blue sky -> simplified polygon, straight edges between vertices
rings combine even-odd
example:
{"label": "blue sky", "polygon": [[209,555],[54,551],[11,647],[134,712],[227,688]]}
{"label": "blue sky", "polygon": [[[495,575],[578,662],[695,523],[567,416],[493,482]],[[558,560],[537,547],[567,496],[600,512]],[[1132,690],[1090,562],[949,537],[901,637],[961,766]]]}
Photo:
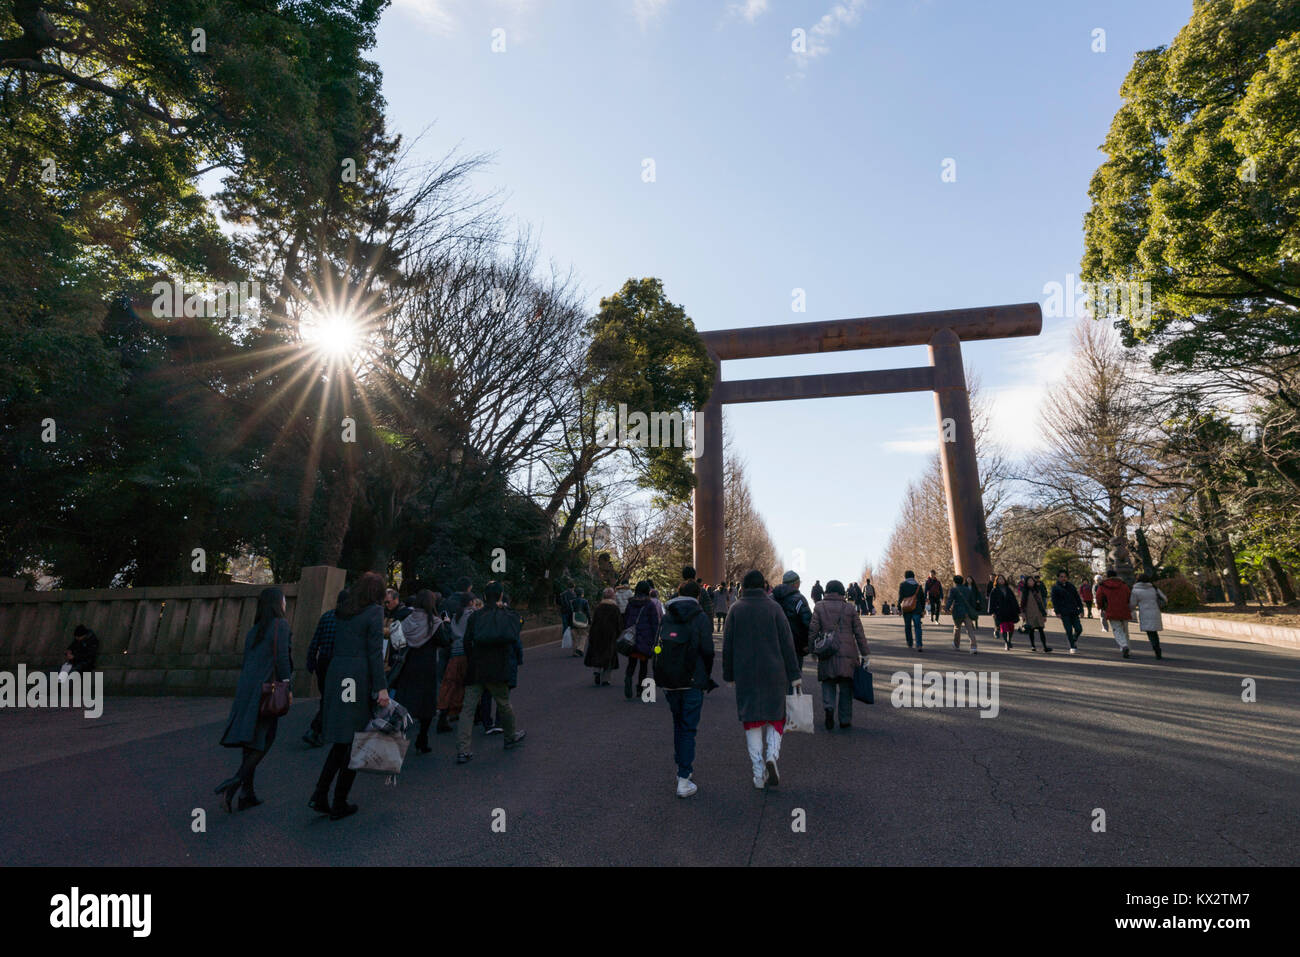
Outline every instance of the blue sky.
{"label": "blue sky", "polygon": [[[395,0],[381,26],[377,51],[393,126],[410,137],[432,125],[420,148],[430,158],[454,147],[495,157],[475,181],[480,190],[504,190],[507,212],[537,228],[544,257],[576,272],[593,305],[632,276],[658,276],[701,330],[1042,300],[1045,286],[1078,271],[1088,184],[1135,52],[1170,42],[1191,15],[1191,0],[1011,0],[979,4],[963,0],[768,0]],[[805,581],[855,578],[867,558],[881,554],[907,482],[921,472],[937,438],[933,398],[924,393],[731,406],[727,431],[748,465],[754,498],[786,560],[798,548],[806,554]],[[1037,403],[1068,355],[1070,318],[1047,318],[1041,338],[964,345],[994,412],[995,431],[1011,452],[1022,454],[1050,437],[1050,425],[1038,422]],[[919,365],[928,361],[923,347],[726,363],[727,379]],[[795,288],[806,291],[806,312],[791,311]],[[945,159],[955,160],[956,181],[941,180]],[[804,30],[804,53],[791,51],[795,29]],[[1105,52],[1094,52],[1096,29],[1104,30]],[[654,162],[654,182],[642,178],[646,159]]]}

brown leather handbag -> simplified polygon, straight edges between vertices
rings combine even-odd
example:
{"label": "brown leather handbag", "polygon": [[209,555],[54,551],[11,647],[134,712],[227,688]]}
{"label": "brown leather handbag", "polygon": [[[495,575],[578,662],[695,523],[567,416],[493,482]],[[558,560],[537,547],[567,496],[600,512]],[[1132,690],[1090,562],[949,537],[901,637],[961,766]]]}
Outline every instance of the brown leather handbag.
{"label": "brown leather handbag", "polygon": [[290,709],[290,699],[291,689],[289,680],[278,680],[274,678],[278,647],[276,643],[277,638],[273,638],[273,649],[272,680],[263,683],[259,707],[259,717],[278,717],[286,715]]}

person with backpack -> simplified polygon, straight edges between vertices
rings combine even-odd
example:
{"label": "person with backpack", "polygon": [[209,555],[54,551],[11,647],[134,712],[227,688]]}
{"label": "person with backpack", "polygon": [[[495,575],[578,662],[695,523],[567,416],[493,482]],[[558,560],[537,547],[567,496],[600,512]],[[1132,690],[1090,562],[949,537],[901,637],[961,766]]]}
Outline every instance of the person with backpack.
{"label": "person with backpack", "polygon": [[949,591],[943,609],[951,614],[953,622],[953,649],[960,650],[961,629],[965,628],[970,641],[971,654],[977,654],[977,639],[976,616],[980,601],[977,590],[972,586],[967,585],[963,576],[954,574],[953,586]]}
{"label": "person with backpack", "polygon": [[634,681],[636,690],[643,686],[662,616],[656,603],[651,597],[652,589],[650,580],[638,581],[633,598],[629,602],[623,618],[623,630],[632,629],[636,645],[627,654],[628,660],[624,683],[625,696],[628,701],[635,700]]}
{"label": "person with backpack", "polygon": [[872,583],[871,579],[868,579],[862,587],[863,596],[866,606],[866,614],[873,616],[875,615],[874,603],[876,595],[876,591]]}
{"label": "person with backpack", "polygon": [[1042,637],[1043,653],[1050,653],[1053,649],[1048,645],[1045,633],[1046,611],[1045,590],[1036,574],[1026,579],[1021,608],[1025,629],[1031,645],[1031,652],[1037,651],[1034,636],[1036,632]]}
{"label": "person with backpack", "polygon": [[714,654],[711,621],[699,603],[699,583],[685,579],[679,588],[679,593],[667,603],[654,650],[654,679],[658,690],[663,691],[671,712],[674,731],[674,757],[677,770],[676,793],[679,798],[691,797],[699,789],[692,779],[696,735],[700,720],[704,694],[717,685],[711,678]]}
{"label": "person with backpack", "polygon": [[944,595],[944,591],[935,571],[932,569],[924,584],[925,595],[929,610],[930,618],[932,623],[939,623],[940,606]]}
{"label": "person with backpack", "polygon": [[1079,592],[1069,580],[1066,570],[1062,570],[1057,573],[1057,579],[1051,590],[1051,601],[1054,611],[1062,621],[1069,644],[1069,654],[1077,654],[1077,640],[1082,634],[1083,627],[1079,618],[1084,608]]}
{"label": "person with backpack", "polygon": [[[485,586],[483,605],[468,616],[463,639],[463,657],[466,661],[464,707],[467,712],[473,712],[485,692],[494,699],[504,732],[504,748],[510,751],[524,740],[525,732],[516,729],[516,717],[509,699],[509,684],[513,672],[523,661],[519,615],[501,604],[504,591],[502,583],[493,581]],[[474,758],[470,747],[473,730],[473,721],[465,721],[458,727],[456,764],[462,765]]]}
{"label": "person with backpack", "polygon": [[464,701],[467,664],[464,654],[464,636],[470,616],[481,605],[473,593],[470,581],[467,577],[461,577],[456,583],[457,592],[448,599],[444,608],[448,621],[443,630],[447,644],[448,657],[439,690],[438,707],[440,712],[436,729],[438,733],[452,732],[451,721],[459,719]]}
{"label": "person with backpack", "polygon": [[[856,666],[866,667],[870,652],[863,626],[854,606],[847,601],[844,585],[839,580],[829,580],[822,600],[814,610],[808,627],[813,642],[812,651],[817,660],[818,678],[821,684],[825,726],[828,731],[833,730],[838,697],[838,716],[840,729],[851,728],[853,705],[853,677]],[[834,646],[834,652],[824,643]],[[818,654],[823,649],[829,654]]]}
{"label": "person with backpack", "polygon": [[800,580],[798,573],[788,569],[782,576],[782,583],[772,590],[771,598],[780,604],[790,626],[796,654],[802,668],[802,661],[807,654],[810,637],[810,627],[813,613],[807,601],[799,590]]}
{"label": "person with backpack", "polygon": [[904,580],[899,586],[897,608],[904,618],[906,640],[908,648],[912,648],[915,640],[915,648],[918,653],[923,652],[922,641],[922,628],[924,593],[922,584],[917,581],[913,570],[906,570]]}

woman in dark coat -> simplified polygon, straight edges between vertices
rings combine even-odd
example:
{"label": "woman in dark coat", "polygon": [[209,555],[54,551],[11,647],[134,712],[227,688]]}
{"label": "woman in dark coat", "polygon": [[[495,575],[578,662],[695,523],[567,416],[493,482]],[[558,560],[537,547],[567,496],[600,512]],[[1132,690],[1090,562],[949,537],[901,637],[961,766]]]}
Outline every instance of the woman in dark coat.
{"label": "woman in dark coat", "polygon": [[1012,648],[1012,636],[1020,616],[1020,604],[1013,589],[1008,585],[1004,576],[996,575],[989,597],[989,611],[994,617],[997,630],[1003,640],[1007,651]]}
{"label": "woman in dark coat", "polygon": [[267,587],[259,594],[255,622],[246,636],[245,647],[235,698],[221,742],[223,746],[243,748],[243,759],[235,775],[217,786],[215,793],[223,794],[223,807],[230,813],[235,795],[243,787],[237,804],[240,811],[263,803],[254,792],[254,772],[275,739],[279,718],[259,715],[263,684],[272,680],[289,681],[292,675],[290,628],[286,616],[286,598],[280,588]]}
{"label": "woman in dark coat", "polygon": [[753,569],[743,578],[741,596],[729,612],[724,628],[723,664],[724,680],[735,685],[739,718],[744,725],[756,788],[780,783],[776,765],[785,718],[785,699],[792,685],[801,687],[801,670],[788,620],[780,604],[767,597],[761,572]]}
{"label": "woman in dark coat", "polygon": [[[338,613],[334,652],[327,674],[322,699],[322,738],[331,747],[308,806],[337,820],[357,812],[358,807],[346,801],[357,772],[348,769],[353,735],[364,729],[371,719],[374,705],[387,708],[389,701],[382,655],[384,580],[376,573],[368,572],[353,586]],[[328,791],[337,774],[333,805],[328,802]]]}
{"label": "woman in dark coat", "polygon": [[593,612],[584,664],[594,671],[594,686],[610,685],[609,675],[618,668],[618,655],[615,645],[618,636],[623,629],[622,616],[619,612],[614,588],[605,588],[601,601],[596,606]]}
{"label": "woman in dark coat", "polygon": [[637,583],[633,597],[629,602],[623,617],[623,628],[636,627],[636,648],[629,654],[624,683],[625,697],[629,700],[635,700],[633,680],[634,670],[639,667],[639,675],[636,679],[636,688],[640,689],[646,677],[648,665],[659,629],[661,615],[657,606],[651,596],[652,586],[650,581],[644,580]]}
{"label": "woman in dark coat", "polygon": [[425,588],[417,593],[412,603],[412,612],[402,621],[402,632],[406,645],[401,665],[388,675],[393,694],[421,724],[415,743],[418,753],[430,753],[428,738],[436,711],[439,683],[437,677],[437,663],[438,643],[435,636],[443,623],[436,610],[441,596]]}

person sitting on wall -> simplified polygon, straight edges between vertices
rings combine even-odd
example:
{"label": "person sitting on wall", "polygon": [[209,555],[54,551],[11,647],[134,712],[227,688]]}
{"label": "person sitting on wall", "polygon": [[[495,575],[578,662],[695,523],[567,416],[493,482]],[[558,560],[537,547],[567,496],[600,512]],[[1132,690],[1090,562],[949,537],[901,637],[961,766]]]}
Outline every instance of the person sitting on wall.
{"label": "person sitting on wall", "polygon": [[66,660],[60,671],[60,678],[65,677],[73,672],[86,673],[93,670],[98,651],[99,641],[97,635],[83,624],[78,624],[74,630],[74,638],[65,653]]}

